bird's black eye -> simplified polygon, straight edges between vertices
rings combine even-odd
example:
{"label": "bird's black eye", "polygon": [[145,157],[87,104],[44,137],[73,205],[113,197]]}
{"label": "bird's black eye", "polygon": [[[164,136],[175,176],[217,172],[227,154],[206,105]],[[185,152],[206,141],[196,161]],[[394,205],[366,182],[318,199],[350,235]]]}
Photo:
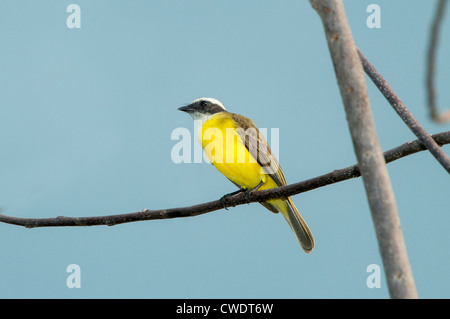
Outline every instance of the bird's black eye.
{"label": "bird's black eye", "polygon": [[200,107],[206,108],[208,104],[208,102],[203,100],[203,102],[202,100],[200,105],[202,106]]}

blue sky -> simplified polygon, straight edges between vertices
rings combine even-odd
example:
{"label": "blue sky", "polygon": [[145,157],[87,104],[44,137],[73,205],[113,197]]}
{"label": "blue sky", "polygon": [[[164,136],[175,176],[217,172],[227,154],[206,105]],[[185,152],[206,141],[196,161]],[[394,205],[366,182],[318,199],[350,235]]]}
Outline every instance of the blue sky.
{"label": "blue sky", "polygon": [[[66,24],[68,1],[5,1],[0,2],[0,38],[2,45],[0,64],[0,207],[3,214],[24,217],[87,216],[126,213],[140,210],[187,206],[220,198],[236,188],[208,163],[175,164],[171,159],[172,131],[183,126],[192,131],[193,121],[177,108],[201,96],[218,98],[229,110],[252,118],[260,127],[280,129],[280,162],[289,184],[356,163],[342,103],[320,20],[308,1],[76,1],[81,9],[81,29],[69,29]],[[142,222],[107,227],[27,229],[1,223],[0,298],[389,298],[384,274],[379,288],[367,288],[367,265],[382,264],[361,179],[354,179],[292,197],[316,238],[316,249],[309,256],[303,253],[283,217],[269,212],[256,203],[189,218]],[[345,1],[346,11],[356,44],[392,86],[405,104],[430,133],[450,130],[450,124],[436,125],[427,116],[425,88],[425,58],[435,1],[360,1]],[[423,152],[388,165],[419,296],[425,298],[449,298],[450,242],[449,177],[431,155]],[[381,146],[385,151],[415,138],[375,87],[367,82]],[[442,29],[437,71],[438,99],[441,109],[450,101],[449,83],[450,21],[447,15]],[[381,7],[381,29],[368,29],[366,7],[373,2]],[[75,263],[81,268],[81,288],[68,289],[66,267]]]}

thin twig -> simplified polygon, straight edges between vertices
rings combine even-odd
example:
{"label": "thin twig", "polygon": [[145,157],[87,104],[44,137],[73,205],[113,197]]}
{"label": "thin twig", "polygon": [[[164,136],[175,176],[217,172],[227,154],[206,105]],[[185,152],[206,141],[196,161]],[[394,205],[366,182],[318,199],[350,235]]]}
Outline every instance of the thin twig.
{"label": "thin twig", "polygon": [[444,15],[445,10],[448,0],[439,0],[436,11],[431,30],[431,34],[430,39],[427,56],[427,80],[426,78],[427,87],[428,105],[431,119],[438,123],[442,123],[450,121],[450,109],[445,112],[439,113],[436,101],[436,92],[434,83],[435,73],[435,68],[436,52],[438,43],[440,26],[441,26]]}
{"label": "thin twig", "polygon": [[379,73],[358,48],[358,53],[364,69],[366,73],[389,102],[394,109],[408,127],[427,148],[430,152],[446,170],[450,175],[450,157],[440,148],[407,108],[392,89],[389,84]]}
{"label": "thin twig", "polygon": [[371,109],[363,70],[346,16],[342,0],[309,0],[321,18],[341,95],[346,112],[346,116],[363,181],[373,221],[391,298],[418,298],[413,277],[407,254],[399,218],[394,194],[379,142]]}

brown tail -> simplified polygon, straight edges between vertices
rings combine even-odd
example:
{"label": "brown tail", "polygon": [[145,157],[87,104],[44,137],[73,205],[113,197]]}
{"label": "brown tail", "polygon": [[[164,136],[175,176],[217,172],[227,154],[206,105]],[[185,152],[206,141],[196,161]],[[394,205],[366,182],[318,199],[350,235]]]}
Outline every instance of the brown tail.
{"label": "brown tail", "polygon": [[296,236],[299,243],[304,251],[308,254],[314,249],[314,239],[312,234],[309,228],[292,201],[291,198],[287,198],[286,202],[287,204],[287,213],[282,212],[285,218],[289,224]]}

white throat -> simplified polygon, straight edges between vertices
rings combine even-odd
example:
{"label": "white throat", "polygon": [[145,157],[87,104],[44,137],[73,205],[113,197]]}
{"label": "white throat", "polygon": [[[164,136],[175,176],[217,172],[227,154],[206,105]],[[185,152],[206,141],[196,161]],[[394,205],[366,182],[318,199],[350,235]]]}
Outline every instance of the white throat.
{"label": "white throat", "polygon": [[215,114],[206,114],[198,112],[192,112],[194,113],[190,113],[191,117],[195,120],[201,121],[202,125],[214,115]]}

